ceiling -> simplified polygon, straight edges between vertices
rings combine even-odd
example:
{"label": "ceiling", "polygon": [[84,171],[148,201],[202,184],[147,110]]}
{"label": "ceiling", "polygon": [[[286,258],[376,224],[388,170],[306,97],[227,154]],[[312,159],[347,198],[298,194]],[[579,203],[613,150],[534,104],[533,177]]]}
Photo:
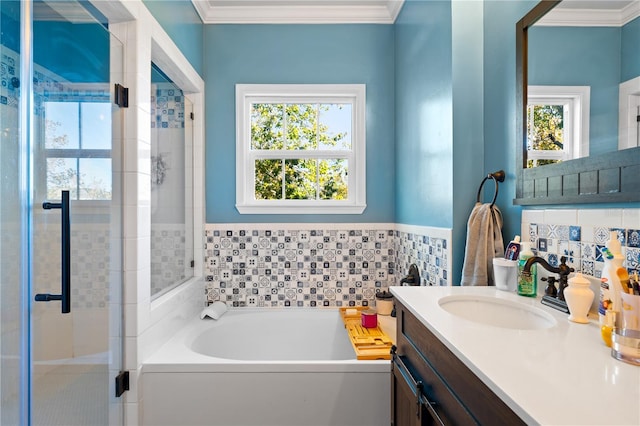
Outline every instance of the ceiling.
{"label": "ceiling", "polygon": [[563,0],[556,8],[535,24],[538,25],[573,26],[621,26],[640,16],[640,0]]}
{"label": "ceiling", "polygon": [[389,24],[394,22],[405,0],[191,0],[204,23],[254,23],[258,24],[277,23],[374,23]]}
{"label": "ceiling", "polygon": [[[394,22],[405,0],[191,0],[204,23],[253,23],[257,24],[280,23],[300,23],[304,24],[315,23],[378,23],[389,24]],[[551,16],[547,17],[541,24],[554,25],[587,25],[620,26],[640,15],[640,0],[564,0]]]}

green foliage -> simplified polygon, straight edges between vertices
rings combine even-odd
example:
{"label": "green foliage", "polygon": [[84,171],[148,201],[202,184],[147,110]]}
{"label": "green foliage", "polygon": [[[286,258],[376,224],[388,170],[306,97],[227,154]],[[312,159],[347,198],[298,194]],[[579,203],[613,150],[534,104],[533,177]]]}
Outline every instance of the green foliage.
{"label": "green foliage", "polygon": [[[531,150],[563,150],[563,130],[564,126],[562,105],[528,105],[528,113],[527,132],[529,136],[528,142]],[[536,166],[560,162],[560,160],[539,159],[535,162]],[[528,160],[527,168],[534,167],[534,160]]]}
{"label": "green foliage", "polygon": [[[46,196],[48,200],[60,200],[62,190],[69,190],[71,199],[75,200],[79,199],[84,200],[111,200],[111,191],[106,189],[103,181],[94,177],[89,180],[83,172],[78,177],[77,162],[77,158],[73,157],[47,157],[46,162]],[[58,128],[62,126],[61,123],[50,120],[45,120],[45,147],[52,149],[63,149],[68,148],[70,143],[68,134],[59,134]],[[78,186],[78,178],[80,178],[80,183]],[[80,191],[78,195],[78,187]]]}
{"label": "green foliage", "polygon": [[[341,200],[347,198],[347,177],[348,165],[346,160],[334,159],[312,159],[302,158],[265,159],[255,160],[255,198],[261,200],[301,200],[330,199]],[[329,111],[329,105],[307,104],[254,104],[251,113],[251,149],[257,150],[311,151],[318,150],[344,149],[346,144],[346,132],[332,134],[327,125],[320,122],[319,117],[322,111]]]}

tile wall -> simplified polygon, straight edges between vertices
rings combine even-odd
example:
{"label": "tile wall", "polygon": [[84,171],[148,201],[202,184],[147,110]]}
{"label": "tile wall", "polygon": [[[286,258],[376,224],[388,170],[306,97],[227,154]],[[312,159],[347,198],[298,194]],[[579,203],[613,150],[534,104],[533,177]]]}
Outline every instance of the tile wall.
{"label": "tile wall", "polygon": [[522,235],[532,243],[532,249],[553,266],[558,266],[561,256],[566,256],[570,266],[585,274],[600,278],[604,265],[602,251],[611,231],[615,231],[622,245],[622,251],[625,258],[624,265],[630,273],[637,271],[640,275],[640,209],[577,209],[575,210],[524,210],[522,214]]}
{"label": "tile wall", "polygon": [[411,263],[416,263],[421,273],[421,285],[450,285],[450,231],[436,228],[407,227],[389,224],[247,224],[210,224],[205,227],[205,291],[207,303],[222,300],[235,307],[317,307],[370,306],[374,304],[376,293],[399,283]]}

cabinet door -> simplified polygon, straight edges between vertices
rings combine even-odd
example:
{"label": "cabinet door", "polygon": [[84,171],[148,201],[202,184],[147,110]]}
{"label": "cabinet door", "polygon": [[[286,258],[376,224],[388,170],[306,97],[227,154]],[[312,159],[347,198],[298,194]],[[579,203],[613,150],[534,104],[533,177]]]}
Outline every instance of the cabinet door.
{"label": "cabinet door", "polygon": [[429,403],[422,390],[422,381],[415,379],[400,357],[394,357],[392,365],[391,388],[391,402],[392,426],[439,426],[444,425],[433,409],[429,409]]}

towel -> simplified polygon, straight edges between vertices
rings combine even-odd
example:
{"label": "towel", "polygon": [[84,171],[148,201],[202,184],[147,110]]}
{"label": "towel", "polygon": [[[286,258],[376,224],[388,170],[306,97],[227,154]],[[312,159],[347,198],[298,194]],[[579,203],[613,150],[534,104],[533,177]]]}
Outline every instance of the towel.
{"label": "towel", "polygon": [[504,256],[504,246],[502,236],[502,229],[503,221],[501,213],[496,205],[476,203],[469,217],[467,228],[467,234],[461,286],[481,286],[494,285],[493,270],[492,262],[494,257]]}

